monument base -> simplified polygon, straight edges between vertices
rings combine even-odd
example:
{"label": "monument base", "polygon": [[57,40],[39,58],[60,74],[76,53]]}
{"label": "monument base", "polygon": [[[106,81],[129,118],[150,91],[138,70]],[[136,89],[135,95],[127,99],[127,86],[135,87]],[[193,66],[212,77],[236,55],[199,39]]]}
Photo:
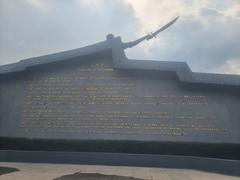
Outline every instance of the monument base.
{"label": "monument base", "polygon": [[208,143],[186,142],[169,142],[147,141],[137,141],[115,140],[80,140],[46,139],[38,139],[18,138],[0,137],[0,150],[9,150],[42,151],[53,151],[76,152],[92,152],[115,153],[147,154],[174,155],[192,156],[225,159],[240,160],[240,144],[224,143]]}

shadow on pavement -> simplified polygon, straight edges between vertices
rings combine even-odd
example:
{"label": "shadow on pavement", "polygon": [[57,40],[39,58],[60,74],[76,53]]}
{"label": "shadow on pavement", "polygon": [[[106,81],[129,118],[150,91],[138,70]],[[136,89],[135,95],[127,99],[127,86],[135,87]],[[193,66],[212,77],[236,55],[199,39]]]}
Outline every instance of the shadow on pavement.
{"label": "shadow on pavement", "polygon": [[97,173],[73,173],[75,174],[66,175],[53,179],[54,180],[143,180],[145,179],[141,179],[130,177],[119,176],[113,175],[105,175]]}
{"label": "shadow on pavement", "polygon": [[14,172],[19,171],[19,169],[10,167],[1,167],[0,165],[0,175],[1,175]]}

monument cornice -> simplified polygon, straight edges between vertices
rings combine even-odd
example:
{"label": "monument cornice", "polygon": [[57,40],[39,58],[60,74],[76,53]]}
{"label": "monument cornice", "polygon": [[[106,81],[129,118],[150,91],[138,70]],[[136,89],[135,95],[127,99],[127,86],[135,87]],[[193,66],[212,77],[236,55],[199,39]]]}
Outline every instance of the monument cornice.
{"label": "monument cornice", "polygon": [[153,70],[165,72],[174,72],[177,76],[180,81],[186,83],[204,84],[221,85],[240,86],[240,75],[221,74],[207,73],[192,72],[186,62],[163,61],[155,60],[144,60],[130,59],[126,57],[124,50],[124,44],[121,40],[121,37],[114,37],[98,43],[80,48],[47,55],[21,60],[19,62],[0,66],[0,76],[6,74],[24,71],[31,67],[64,61],[71,59],[106,51],[111,51],[112,53],[113,66],[117,69],[140,70]]}

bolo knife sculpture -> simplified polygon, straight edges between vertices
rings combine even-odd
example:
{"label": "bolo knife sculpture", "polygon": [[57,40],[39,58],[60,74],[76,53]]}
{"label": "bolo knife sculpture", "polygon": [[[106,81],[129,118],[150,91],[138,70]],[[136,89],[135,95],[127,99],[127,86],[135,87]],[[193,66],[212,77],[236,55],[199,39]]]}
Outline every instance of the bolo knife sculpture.
{"label": "bolo knife sculpture", "polygon": [[156,31],[146,35],[134,41],[129,42],[125,43],[123,43],[123,49],[131,48],[137,45],[142,42],[142,41],[147,40],[147,41],[152,39],[153,38],[154,38],[161,32],[168,28],[176,22],[179,18],[179,16],[177,17],[162,27]]}

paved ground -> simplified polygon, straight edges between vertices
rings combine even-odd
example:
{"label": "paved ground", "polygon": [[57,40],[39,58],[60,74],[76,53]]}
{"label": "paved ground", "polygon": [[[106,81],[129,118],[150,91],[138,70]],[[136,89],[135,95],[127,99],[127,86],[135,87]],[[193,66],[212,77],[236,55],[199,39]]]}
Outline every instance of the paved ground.
{"label": "paved ground", "polygon": [[[79,177],[83,175],[80,173],[86,173],[94,175],[95,173],[102,174],[98,177],[105,177],[106,179],[110,179],[117,176],[132,177],[147,180],[240,180],[240,177],[236,177],[205,172],[194,170],[190,170],[155,168],[134,167],[112,166],[103,166],[81,165],[57,164],[48,164],[26,163],[10,163],[0,162],[0,167],[7,167],[16,168],[20,170],[18,171],[2,175],[0,177],[1,180],[43,180],[64,179],[67,175],[73,175],[67,177],[71,177],[71,180],[78,179],[73,177]],[[121,178],[117,177],[121,180],[130,179],[134,178]],[[103,175],[117,175],[115,176],[101,176]],[[95,178],[98,179],[103,179],[101,178]]]}

